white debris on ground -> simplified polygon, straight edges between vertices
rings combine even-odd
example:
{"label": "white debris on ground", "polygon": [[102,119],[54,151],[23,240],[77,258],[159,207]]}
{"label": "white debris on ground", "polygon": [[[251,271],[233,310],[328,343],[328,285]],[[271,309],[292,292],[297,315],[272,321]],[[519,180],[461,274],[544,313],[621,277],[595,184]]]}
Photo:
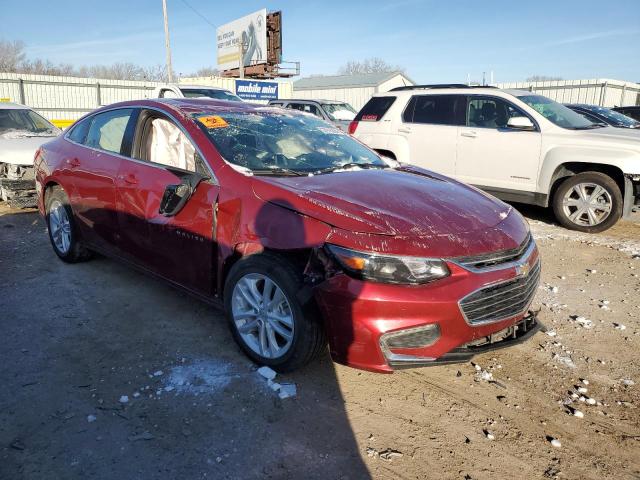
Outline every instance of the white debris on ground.
{"label": "white debris on ground", "polygon": [[129,402],[129,397],[126,395],[122,395],[119,400],[120,403],[125,404]]}
{"label": "white debris on ground", "polygon": [[[218,392],[227,386],[238,375],[231,372],[229,364],[218,360],[206,359],[208,360],[197,360],[189,364],[187,363],[172,367],[167,375],[163,380],[164,384],[164,388],[155,393],[159,395],[163,391],[168,392],[175,391],[176,394],[187,394],[191,395],[210,394]],[[163,371],[160,370],[153,375],[155,376],[159,371],[161,376]]]}
{"label": "white debris on ground", "polygon": [[[564,229],[558,226],[549,224],[539,220],[529,220],[530,227],[533,235],[536,240],[549,239],[559,239],[573,241],[592,246],[600,246],[616,250],[620,252],[628,254],[634,259],[640,259],[640,240],[625,240],[615,239],[602,234],[598,235],[593,235]],[[587,272],[593,274],[597,273],[597,269],[587,269]]]}
{"label": "white debris on ground", "polygon": [[388,448],[382,451],[379,451],[369,446],[366,451],[368,457],[373,458],[379,458],[386,461],[391,461],[394,459],[403,457],[403,453],[397,450]]}
{"label": "white debris on ground", "polygon": [[263,378],[267,380],[267,385],[272,391],[277,392],[280,399],[293,398],[297,395],[297,388],[295,384],[291,383],[283,383],[275,382],[274,380],[277,374],[274,370],[266,366],[262,366],[256,372]]}
{"label": "white debris on ground", "polygon": [[97,417],[95,415],[91,414],[87,416],[87,421],[88,423],[92,423],[96,421]]}
{"label": "white debris on ground", "polygon": [[561,442],[558,439],[554,438],[552,438],[550,439],[550,443],[553,447],[558,448],[562,447],[561,446]]}

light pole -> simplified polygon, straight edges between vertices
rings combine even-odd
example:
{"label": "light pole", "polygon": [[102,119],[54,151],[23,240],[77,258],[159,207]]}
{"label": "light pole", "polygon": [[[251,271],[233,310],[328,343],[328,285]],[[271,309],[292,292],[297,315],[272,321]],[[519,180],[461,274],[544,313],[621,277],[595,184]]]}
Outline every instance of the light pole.
{"label": "light pole", "polygon": [[165,43],[166,51],[166,63],[168,78],[169,83],[173,83],[172,61],[171,56],[170,42],[168,20],[167,7],[166,0],[162,0],[163,11],[164,21]]}

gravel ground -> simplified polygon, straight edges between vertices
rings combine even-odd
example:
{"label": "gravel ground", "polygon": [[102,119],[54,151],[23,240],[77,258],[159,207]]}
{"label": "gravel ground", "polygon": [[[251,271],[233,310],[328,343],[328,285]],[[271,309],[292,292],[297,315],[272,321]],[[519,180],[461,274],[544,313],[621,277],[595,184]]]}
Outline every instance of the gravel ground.
{"label": "gravel ground", "polygon": [[234,344],[219,311],[165,285],[103,257],[78,265],[63,265],[51,251],[43,222],[35,212],[11,210],[0,204],[0,433],[0,479],[194,479],[198,478],[349,479],[488,479],[505,478],[640,479],[640,335],[640,223],[624,221],[608,232],[590,237],[555,227],[540,210],[525,208],[543,256],[543,281],[535,302],[548,329],[521,346],[476,357],[474,363],[404,371],[391,375],[373,374],[335,365],[326,357],[302,371],[275,379],[297,385],[297,396],[281,400]]}

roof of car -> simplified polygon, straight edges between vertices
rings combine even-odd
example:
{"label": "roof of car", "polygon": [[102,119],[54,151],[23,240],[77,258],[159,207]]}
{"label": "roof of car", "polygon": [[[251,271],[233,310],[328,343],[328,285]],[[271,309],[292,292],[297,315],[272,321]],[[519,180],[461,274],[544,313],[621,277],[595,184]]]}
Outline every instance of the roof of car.
{"label": "roof of car", "polygon": [[24,105],[12,102],[0,102],[0,109],[30,109],[29,107]]}
{"label": "roof of car", "polygon": [[220,90],[229,91],[228,89],[220,87],[215,86],[201,85],[190,85],[178,84],[177,87],[181,89],[201,89]]}
{"label": "roof of car", "polygon": [[271,100],[270,103],[277,102],[310,102],[323,103],[338,104],[342,104],[347,103],[346,101],[332,100],[325,99],[291,98],[286,98],[288,99],[283,99]]}

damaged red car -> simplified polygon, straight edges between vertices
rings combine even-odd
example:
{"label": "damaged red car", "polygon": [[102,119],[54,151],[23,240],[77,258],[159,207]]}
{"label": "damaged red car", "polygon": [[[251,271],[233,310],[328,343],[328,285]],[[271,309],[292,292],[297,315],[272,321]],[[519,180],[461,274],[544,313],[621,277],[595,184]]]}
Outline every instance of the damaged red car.
{"label": "damaged red car", "polygon": [[124,102],[99,109],[79,120],[65,134],[43,146],[36,154],[35,164],[40,213],[45,216],[53,251],[65,262],[85,261],[94,251],[114,257],[223,307],[236,342],[252,360],[284,372],[303,366],[328,348],[336,362],[376,372],[391,372],[395,369],[466,361],[479,352],[509,346],[529,338],[541,325],[529,309],[540,279],[540,256],[525,219],[510,206],[476,189],[427,170],[387,160],[338,129],[308,114],[257,105],[199,99],[166,99]]}

